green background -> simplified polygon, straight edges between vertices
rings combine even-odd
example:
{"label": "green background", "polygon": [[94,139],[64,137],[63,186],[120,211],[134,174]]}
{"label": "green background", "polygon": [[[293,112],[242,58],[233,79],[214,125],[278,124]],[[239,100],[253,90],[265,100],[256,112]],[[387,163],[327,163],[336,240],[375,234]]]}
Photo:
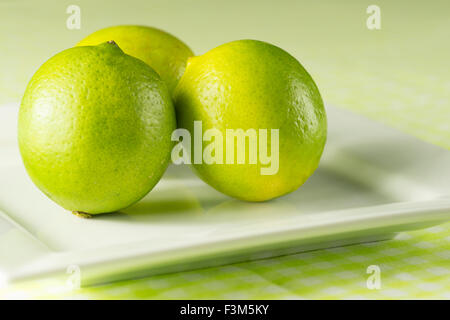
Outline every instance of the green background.
{"label": "green background", "polygon": [[[201,54],[222,43],[238,39],[259,39],[278,45],[299,59],[316,81],[326,102],[357,112],[391,125],[431,143],[450,149],[450,82],[448,60],[450,53],[450,1],[366,1],[362,0],[324,1],[235,1],[188,0],[166,1],[143,0],[111,1],[34,1],[2,0],[0,6],[0,105],[19,102],[28,81],[40,65],[52,55],[73,45],[85,36],[99,28],[119,24],[143,24],[157,27],[172,33],[187,43],[196,54]],[[450,298],[450,224],[425,230],[402,234],[399,239],[367,245],[359,245],[262,260],[228,266],[122,282],[78,291],[48,283],[34,283],[0,291],[0,297],[155,298]],[[366,267],[372,264],[380,265],[382,273],[382,290],[369,290],[366,286]],[[366,7],[376,3],[381,9],[381,30],[369,30],[366,26]],[[68,30],[66,9],[71,3],[81,7],[81,30]]]}

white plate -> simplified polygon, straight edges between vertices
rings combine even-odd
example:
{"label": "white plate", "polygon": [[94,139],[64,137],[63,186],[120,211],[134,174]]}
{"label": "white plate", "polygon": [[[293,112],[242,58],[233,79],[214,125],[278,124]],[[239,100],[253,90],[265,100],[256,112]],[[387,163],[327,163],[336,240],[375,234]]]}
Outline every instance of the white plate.
{"label": "white plate", "polygon": [[5,282],[50,274],[64,274],[70,265],[80,266],[83,284],[90,284],[151,274],[169,272],[307,250],[389,238],[396,232],[429,226],[450,220],[450,152],[419,140],[344,110],[328,107],[329,138],[319,169],[300,189],[284,197],[264,203],[247,203],[232,199],[214,190],[193,175],[189,168],[172,166],[152,192],[138,204],[119,213],[103,215],[90,219],[81,219],[64,210],[44,196],[32,183],[25,172],[16,145],[16,122],[17,106],[0,106],[0,274]]}

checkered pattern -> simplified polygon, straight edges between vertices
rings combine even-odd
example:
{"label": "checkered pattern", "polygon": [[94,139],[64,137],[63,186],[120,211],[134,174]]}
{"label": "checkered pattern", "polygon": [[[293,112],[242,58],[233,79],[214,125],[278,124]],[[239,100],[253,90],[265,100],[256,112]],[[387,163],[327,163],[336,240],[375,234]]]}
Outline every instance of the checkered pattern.
{"label": "checkered pattern", "polygon": [[[0,292],[0,298],[29,298],[118,299],[122,298],[153,299],[303,299],[450,299],[450,223],[423,230],[399,234],[394,240],[383,241],[315,251],[231,265],[120,282],[93,288],[83,288],[73,292],[69,286],[47,282],[37,282],[24,284]],[[367,269],[371,264],[380,267],[380,289],[368,289],[367,284],[368,276]]]}

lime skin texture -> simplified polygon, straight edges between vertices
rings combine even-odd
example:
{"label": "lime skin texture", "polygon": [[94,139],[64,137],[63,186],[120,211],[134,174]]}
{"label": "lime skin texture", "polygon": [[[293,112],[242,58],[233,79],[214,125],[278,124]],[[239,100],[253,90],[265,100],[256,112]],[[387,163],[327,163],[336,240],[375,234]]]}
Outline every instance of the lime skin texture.
{"label": "lime skin texture", "polygon": [[135,25],[121,25],[105,28],[97,31],[91,34],[79,42],[77,46],[97,45],[111,40],[115,41],[118,45],[125,53],[140,59],[152,67],[161,77],[167,84],[170,92],[172,92],[184,72],[186,64],[188,58],[194,55],[190,48],[180,40],[167,32],[151,27]]}
{"label": "lime skin texture", "polygon": [[28,174],[39,189],[50,198],[67,210],[91,214],[114,212],[137,202],[153,188],[162,176],[169,162],[170,151],[173,145],[170,136],[176,125],[174,108],[166,85],[152,68],[140,60],[125,54],[114,42],[93,46],[77,47],[66,50],[54,56],[42,65],[29,82],[20,107],[18,125],[18,139],[21,155]]}
{"label": "lime skin texture", "polygon": [[[309,74],[295,58],[280,48],[264,42],[253,40],[239,40],[222,45],[201,56],[190,58],[185,72],[174,93],[174,98],[178,127],[187,129],[194,136],[194,121],[202,121],[203,131],[214,128],[220,131],[225,138],[226,129],[279,129],[279,171],[275,174],[262,176],[260,168],[264,167],[259,160],[256,164],[245,163],[223,164],[192,163],[192,167],[199,177],[219,191],[235,198],[250,201],[263,201],[284,195],[297,189],[311,176],[317,167],[326,142],[327,132],[327,122],[325,109],[318,88]],[[267,149],[273,149],[270,144],[271,140],[267,139],[269,145]],[[224,143],[223,154],[227,151]],[[203,151],[208,144],[203,143]],[[194,152],[192,143],[191,157]]]}

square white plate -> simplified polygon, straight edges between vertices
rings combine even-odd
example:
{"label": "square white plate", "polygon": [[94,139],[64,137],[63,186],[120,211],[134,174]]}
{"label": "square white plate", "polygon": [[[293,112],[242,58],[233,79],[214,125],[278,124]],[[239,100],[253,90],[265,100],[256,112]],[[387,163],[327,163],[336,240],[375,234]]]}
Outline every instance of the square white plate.
{"label": "square white plate", "polygon": [[287,196],[264,203],[248,203],[232,199],[214,190],[192,174],[188,167],[172,165],[152,192],[139,203],[118,213],[97,216],[91,219],[78,218],[56,205],[36,188],[26,174],[18,152],[16,140],[16,124],[17,106],[0,106],[0,277],[6,282],[44,275],[63,275],[69,266],[76,265],[81,269],[81,282],[85,285],[152,274],[177,271],[308,250],[390,238],[396,232],[429,226],[450,220],[450,152],[344,110],[328,107],[329,137],[319,169],[302,187]]}

